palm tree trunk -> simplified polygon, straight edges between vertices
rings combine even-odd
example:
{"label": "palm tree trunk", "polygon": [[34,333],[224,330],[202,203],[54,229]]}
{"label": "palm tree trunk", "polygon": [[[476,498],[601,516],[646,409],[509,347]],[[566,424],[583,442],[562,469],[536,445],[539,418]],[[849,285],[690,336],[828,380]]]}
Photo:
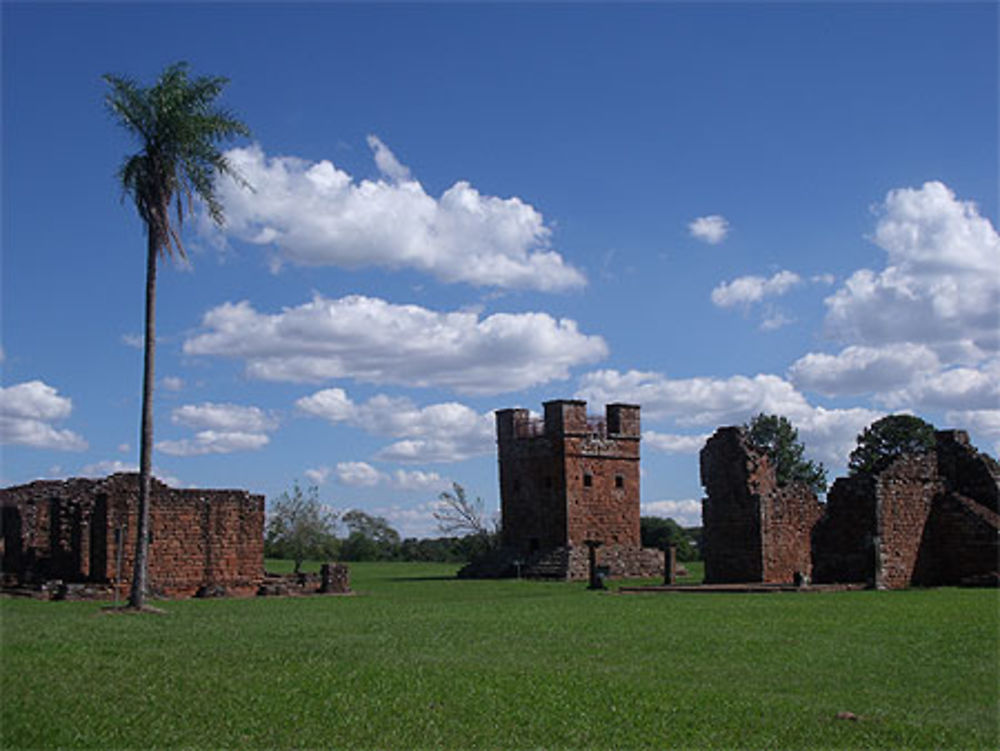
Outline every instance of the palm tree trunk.
{"label": "palm tree trunk", "polygon": [[154,229],[150,226],[148,230],[145,311],[144,361],[140,445],[139,485],[136,542],[131,592],[129,602],[134,609],[143,607],[148,586],[147,581],[149,541],[149,514],[152,475],[151,471],[153,444],[153,406],[155,339],[155,307],[158,248]]}

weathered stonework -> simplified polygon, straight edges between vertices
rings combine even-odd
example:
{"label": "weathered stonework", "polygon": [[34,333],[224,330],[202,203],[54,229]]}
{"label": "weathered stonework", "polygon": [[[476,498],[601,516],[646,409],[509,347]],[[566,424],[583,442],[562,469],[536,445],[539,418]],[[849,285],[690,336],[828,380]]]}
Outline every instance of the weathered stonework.
{"label": "weathered stonework", "polygon": [[[63,481],[40,481],[0,490],[3,572],[23,583],[57,579],[67,582],[115,583],[120,560],[119,586],[125,591],[131,582],[137,524],[138,479],[136,474],[118,474],[102,479],[75,478]],[[149,581],[151,593],[172,598],[207,593],[253,594],[263,578],[264,497],[239,490],[173,489],[154,479],[150,507]]]}
{"label": "weathered stonework", "polygon": [[1000,467],[994,459],[973,449],[964,431],[937,431],[935,449],[925,454],[901,456],[878,474],[864,474],[836,480],[829,494],[826,514],[813,533],[814,578],[816,582],[863,582],[881,588],[895,589],[915,585],[920,586],[997,583],[998,575],[1000,517],[997,513]]}
{"label": "weathered stonework", "polygon": [[700,474],[707,496],[703,503],[703,526],[702,551],[705,562],[705,583],[712,584],[743,582],[788,583],[811,574],[810,532],[822,513],[822,507],[813,493],[801,483],[780,487],[768,457],[748,444],[742,429],[733,426],[718,429],[700,453]]}
{"label": "weathered stonework", "polygon": [[[526,409],[498,410],[496,416],[502,523],[502,545],[506,556],[524,562],[523,574],[578,579],[587,578],[587,539],[603,543],[598,552],[599,564],[610,567],[612,576],[641,576],[662,573],[663,552],[642,550],[640,537],[639,474],[640,446],[640,419],[638,406],[618,404],[607,405],[604,420],[587,416],[585,401],[561,400],[544,403],[544,420],[532,420]],[[649,573],[652,559],[657,558],[656,570]]]}

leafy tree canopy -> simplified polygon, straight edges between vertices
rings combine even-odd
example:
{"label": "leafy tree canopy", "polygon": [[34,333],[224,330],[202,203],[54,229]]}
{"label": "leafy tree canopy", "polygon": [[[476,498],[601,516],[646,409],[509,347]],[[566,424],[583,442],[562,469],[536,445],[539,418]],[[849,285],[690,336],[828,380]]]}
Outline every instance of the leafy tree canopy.
{"label": "leafy tree canopy", "polygon": [[359,510],[350,510],[342,516],[341,521],[347,528],[350,535],[360,535],[371,540],[380,545],[397,545],[400,541],[400,535],[389,523],[384,517],[371,515]]}
{"label": "leafy tree canopy", "polygon": [[270,556],[292,559],[295,563],[295,573],[299,572],[302,562],[308,558],[319,559],[335,557],[337,542],[335,536],[336,513],[324,509],[319,500],[317,487],[310,487],[305,493],[296,482],[291,493],[285,492],[274,503],[267,527],[265,545]]}
{"label": "leafy tree canopy", "polygon": [[879,419],[866,428],[857,438],[857,446],[850,455],[848,467],[850,474],[877,472],[884,468],[896,458],[904,454],[913,453],[923,453],[935,448],[935,426],[914,415],[897,414]]}
{"label": "leafy tree canopy", "polygon": [[661,549],[665,549],[672,544],[677,547],[677,559],[681,561],[692,561],[698,559],[698,552],[691,535],[672,518],[667,518],[648,516],[641,516],[640,521],[641,546]]}
{"label": "leafy tree canopy", "polygon": [[[107,74],[102,77],[111,89],[104,99],[109,112],[139,143],[141,151],[126,158],[119,171],[119,180],[126,195],[131,197],[148,231],[151,245],[161,253],[175,252],[185,255],[179,232],[185,213],[190,212],[195,196],[203,201],[212,220],[220,225],[224,222],[223,208],[216,195],[214,180],[217,175],[229,175],[248,188],[248,183],[235,171],[218,144],[236,137],[250,135],[249,127],[215,102],[229,80],[224,77],[211,76],[188,77],[188,63],[178,62],[166,68],[153,86],[143,87],[127,76]],[[176,215],[171,220],[171,207]]]}
{"label": "leafy tree canopy", "polygon": [[752,445],[766,453],[774,466],[778,483],[782,486],[797,482],[804,484],[817,494],[823,494],[827,488],[827,471],[823,464],[804,459],[804,445],[799,441],[797,431],[785,417],[760,413],[744,426],[748,440]]}

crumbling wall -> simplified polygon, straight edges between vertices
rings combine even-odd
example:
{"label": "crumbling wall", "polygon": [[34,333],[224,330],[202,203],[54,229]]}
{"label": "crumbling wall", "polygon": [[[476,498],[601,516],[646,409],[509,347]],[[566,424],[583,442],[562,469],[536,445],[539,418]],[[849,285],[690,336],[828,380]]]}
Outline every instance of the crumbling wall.
{"label": "crumbling wall", "polygon": [[854,477],[838,478],[828,492],[825,513],[814,528],[812,535],[812,580],[816,583],[875,583],[875,556],[874,539],[876,532],[876,498],[874,476],[860,475]]}
{"label": "crumbling wall", "polygon": [[995,513],[1000,513],[1000,464],[992,457],[976,449],[971,444],[967,432],[960,430],[945,430],[936,432],[936,449],[938,472],[949,491],[973,500],[980,505]]}
{"label": "crumbling wall", "polygon": [[[0,503],[4,508],[4,570],[23,581],[57,579],[69,582],[118,582],[123,589],[130,586],[136,540],[138,481],[136,474],[117,474],[101,480],[78,478],[62,481],[42,481],[0,490]],[[263,573],[264,498],[237,490],[208,490],[174,489],[153,480],[150,507],[149,585],[152,593],[167,596],[190,596],[203,587],[222,587],[234,593],[255,592]]]}
{"label": "crumbling wall", "polygon": [[796,581],[797,577],[812,578],[811,535],[813,528],[822,515],[823,507],[812,492],[804,485],[796,483],[786,487],[775,486],[762,496],[765,500],[762,505],[762,581],[768,583],[791,583]]}
{"label": "crumbling wall", "polygon": [[904,588],[910,585],[925,528],[934,498],[942,489],[937,472],[936,456],[931,454],[902,456],[875,477],[876,518],[875,559],[874,583],[877,587],[893,589]]}
{"label": "crumbling wall", "polygon": [[1000,586],[1000,552],[998,548],[998,531],[1000,527],[1000,515],[985,506],[957,493],[947,492],[936,497],[927,522],[912,576],[913,583],[923,586],[961,585],[984,586]]}
{"label": "crumbling wall", "polygon": [[705,583],[731,583],[746,582],[791,583],[797,575],[809,577],[811,569],[810,538],[812,528],[822,513],[822,507],[812,492],[801,483],[780,487],[767,455],[749,445],[742,429],[738,427],[719,428],[700,453],[701,480],[707,495],[703,502],[703,524],[702,551],[705,562]]}

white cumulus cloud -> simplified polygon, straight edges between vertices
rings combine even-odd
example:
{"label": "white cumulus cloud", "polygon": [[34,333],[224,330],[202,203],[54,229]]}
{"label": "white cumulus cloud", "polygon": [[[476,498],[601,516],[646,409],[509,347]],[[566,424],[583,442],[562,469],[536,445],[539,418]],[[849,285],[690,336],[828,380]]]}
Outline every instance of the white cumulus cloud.
{"label": "white cumulus cloud", "polygon": [[660,452],[672,454],[696,454],[702,449],[711,434],[709,433],[695,435],[669,434],[652,431],[644,431],[642,435],[642,444]]}
{"label": "white cumulus cloud", "polygon": [[332,472],[340,484],[355,487],[365,487],[372,488],[378,486],[392,488],[396,490],[425,491],[440,490],[450,487],[450,483],[436,472],[427,472],[418,469],[412,470],[398,469],[393,472],[387,472],[377,469],[367,462],[339,462],[335,468],[324,467],[314,470],[307,470],[306,475],[321,484]]}
{"label": "white cumulus cloud", "polygon": [[[602,370],[587,374],[581,379],[577,397],[589,401],[606,403],[621,402],[640,404],[644,420],[671,421],[682,428],[701,427],[712,431],[719,426],[744,424],[759,413],[783,415],[794,424],[810,455],[830,464],[842,464],[853,447],[856,436],[861,429],[885,413],[862,408],[832,409],[812,405],[791,383],[775,375],[761,374],[751,377],[737,375],[724,378],[700,377],[674,380],[656,372]],[[660,439],[658,433],[653,436],[653,448],[670,447],[672,441]]]}
{"label": "white cumulus cloud", "polygon": [[179,440],[167,440],[157,443],[157,449],[175,456],[197,456],[209,454],[224,454],[261,449],[269,443],[268,431],[276,427],[277,420],[256,406],[206,402],[201,404],[184,405],[173,410],[171,418],[173,423],[191,428],[197,431],[193,437]]}
{"label": "white cumulus cloud", "polygon": [[437,473],[418,470],[405,470],[399,469],[392,472],[381,471],[367,462],[354,461],[338,463],[333,471],[341,484],[356,487],[372,487],[381,486],[406,491],[437,491],[450,487],[450,483]]}
{"label": "white cumulus cloud", "polygon": [[832,396],[871,394],[875,402],[894,410],[921,412],[947,410],[956,414],[994,408],[1000,401],[1000,260],[1000,236],[988,219],[980,215],[975,203],[959,200],[942,182],[927,182],[922,187],[891,190],[877,210],[879,217],[871,240],[886,253],[886,264],[881,270],[859,269],[826,299],[825,329],[831,337],[848,345],[837,354],[809,353],[790,366],[789,377],[797,386]]}
{"label": "white cumulus cloud", "polygon": [[186,354],[226,356],[245,359],[248,375],[266,380],[312,382],[336,378],[352,378],[364,382],[400,384],[411,387],[444,387],[467,393],[492,393],[516,390],[567,377],[572,366],[602,359],[609,349],[601,337],[582,334],[573,320],[555,319],[544,313],[494,314],[482,319],[476,313],[464,311],[443,313],[414,305],[396,305],[380,299],[356,296],[332,300],[317,295],[311,302],[273,314],[258,313],[248,302],[226,303],[205,313],[202,324],[205,331],[188,339],[183,346]]}
{"label": "white cumulus cloud", "polygon": [[926,182],[922,187],[891,190],[880,209],[881,214],[872,240],[887,253],[887,265],[881,270],[859,269],[827,300],[826,328],[832,337],[855,344],[878,345],[896,342],[922,343],[932,348],[947,363],[959,355],[984,357],[1000,348],[1000,238],[989,220],[979,214],[974,203],[959,200],[942,182]]}
{"label": "white cumulus cloud", "polygon": [[688,224],[690,236],[709,244],[719,244],[725,239],[729,232],[730,228],[728,220],[720,215],[715,214],[696,218]]}
{"label": "white cumulus cloud", "polygon": [[324,484],[332,472],[332,469],[328,467],[319,467],[317,468],[310,468],[305,470],[304,474],[310,481],[316,485],[320,485]]}
{"label": "white cumulus cloud", "polygon": [[255,188],[248,192],[226,177],[219,182],[219,193],[227,212],[226,232],[245,241],[273,247],[282,259],[304,266],[414,268],[431,274],[443,281],[504,288],[525,288],[552,291],[580,288],[586,284],[585,276],[551,249],[551,231],[540,212],[517,197],[505,198],[483,195],[467,182],[458,181],[438,197],[430,196],[380,139],[369,135],[368,142],[383,179],[358,181],[329,161],[311,162],[293,157],[269,157],[257,146],[229,150],[226,155],[232,164]]}
{"label": "white cumulus cloud", "polygon": [[29,446],[36,448],[75,451],[85,450],[88,444],[82,437],[67,429],[56,428],[51,424],[70,416],[73,402],[68,397],[60,396],[55,388],[39,380],[35,380],[0,388],[0,444]]}
{"label": "white cumulus cloud", "polygon": [[936,371],[941,365],[936,354],[927,345],[909,343],[898,343],[878,347],[851,345],[835,355],[816,353],[807,354],[795,362],[789,369],[789,377],[796,386],[828,395],[847,395],[873,393],[899,387],[908,383],[916,372]]}
{"label": "white cumulus cloud", "polygon": [[985,438],[993,444],[988,447],[979,447],[992,451],[994,457],[1000,457],[1000,408],[993,409],[949,411],[945,416],[950,426],[962,428]]}
{"label": "white cumulus cloud", "polygon": [[787,270],[781,270],[769,278],[751,275],[737,278],[729,282],[723,282],[712,291],[711,299],[714,304],[720,307],[729,307],[760,302],[765,298],[783,295],[793,287],[801,283],[803,279],[797,274]]}
{"label": "white cumulus cloud", "polygon": [[905,386],[881,395],[879,401],[892,409],[946,409],[954,411],[970,411],[995,409],[1000,403],[1000,358],[994,358],[977,367],[957,367],[917,373]]}
{"label": "white cumulus cloud", "polygon": [[419,407],[407,398],[378,395],[363,403],[354,403],[341,388],[329,388],[299,399],[295,406],[303,413],[328,420],[333,423],[342,423],[357,427],[371,434],[403,439],[382,450],[377,457],[382,460],[408,463],[423,462],[453,462],[480,455],[488,454],[494,450],[494,420],[492,413],[480,414],[465,405],[455,402],[442,403]]}
{"label": "white cumulus cloud", "polygon": [[197,429],[206,429],[233,432],[263,432],[275,428],[278,421],[258,407],[225,403],[215,403],[208,402],[195,405],[184,405],[173,410],[171,419],[174,423]]}
{"label": "white cumulus cloud", "polygon": [[162,441],[156,444],[157,449],[171,455],[184,457],[211,454],[226,454],[244,451],[252,451],[261,449],[269,443],[269,437],[263,433],[230,432],[210,430],[198,431],[193,438],[187,439]]}
{"label": "white cumulus cloud", "polygon": [[368,463],[356,462],[341,462],[336,465],[335,472],[338,482],[345,485],[356,487],[373,487],[383,482],[384,475]]}
{"label": "white cumulus cloud", "polygon": [[682,500],[664,500],[641,503],[641,515],[648,516],[671,518],[682,527],[698,527],[702,525],[701,511],[703,506],[700,501],[692,499]]}

